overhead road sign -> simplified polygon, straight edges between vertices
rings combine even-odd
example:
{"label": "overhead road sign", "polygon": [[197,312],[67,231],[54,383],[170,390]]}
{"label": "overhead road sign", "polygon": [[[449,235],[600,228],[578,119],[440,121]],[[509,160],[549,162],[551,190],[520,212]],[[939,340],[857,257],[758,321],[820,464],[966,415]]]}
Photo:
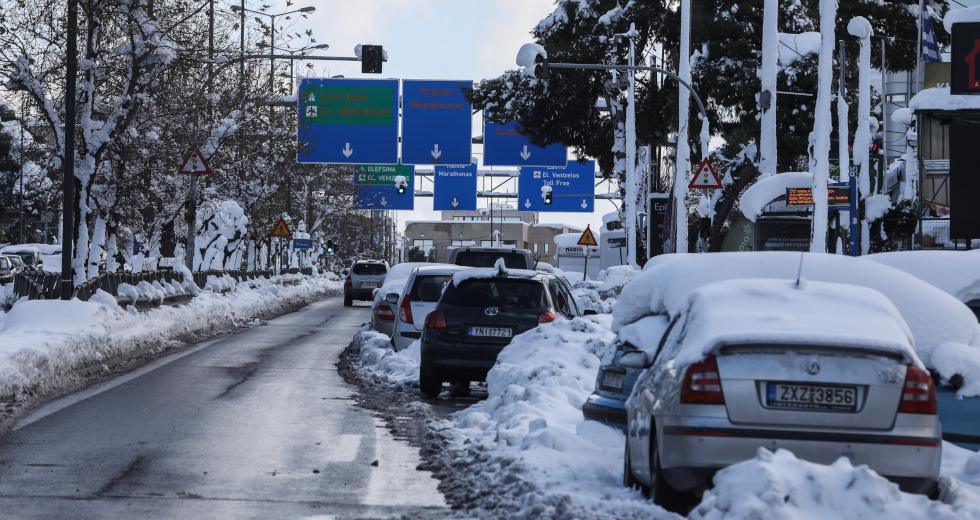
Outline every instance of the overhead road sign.
{"label": "overhead road sign", "polygon": [[565,166],[567,162],[567,148],[560,144],[550,144],[544,147],[538,146],[531,143],[528,137],[519,133],[517,122],[512,121],[507,123],[500,123],[486,122],[484,129],[484,165],[489,166]]}
{"label": "overhead road sign", "polygon": [[438,164],[469,165],[472,159],[472,106],[464,94],[472,89],[473,81],[404,80],[402,99],[402,164]]}
{"label": "overhead road sign", "polygon": [[720,177],[715,170],[709,158],[703,160],[696,173],[692,178],[689,184],[689,188],[694,189],[721,189],[722,185]]}
{"label": "overhead road sign", "polygon": [[210,175],[213,173],[207,161],[198,147],[195,146],[185,154],[178,172],[179,174],[196,175]]}
{"label": "overhead road sign", "polygon": [[461,210],[472,211],[477,209],[477,164],[471,164],[467,166],[455,166],[439,165],[434,168],[433,181],[434,186],[433,201],[433,210],[437,211],[452,210]]}
{"label": "overhead road sign", "polygon": [[294,238],[292,243],[293,249],[307,250],[313,247],[313,239]]}
{"label": "overhead road sign", "polygon": [[271,236],[277,238],[290,238],[292,235],[292,233],[284,219],[280,217],[276,222],[273,229]]}
{"label": "overhead road sign", "polygon": [[[355,167],[354,182],[356,193],[356,209],[387,210],[414,210],[414,165],[359,165]],[[399,194],[398,185],[404,186],[405,193]]]}
{"label": "overhead road sign", "polygon": [[528,212],[590,212],[594,211],[595,169],[595,161],[569,161],[565,167],[521,167],[518,183],[518,210]]}
{"label": "overhead road sign", "polygon": [[591,230],[589,224],[587,226],[580,236],[577,242],[577,245],[582,246],[586,246],[597,247],[598,245],[596,238]]}
{"label": "overhead road sign", "polygon": [[326,79],[304,79],[300,81],[298,99],[297,163],[352,164],[397,164],[398,118],[398,80]]}

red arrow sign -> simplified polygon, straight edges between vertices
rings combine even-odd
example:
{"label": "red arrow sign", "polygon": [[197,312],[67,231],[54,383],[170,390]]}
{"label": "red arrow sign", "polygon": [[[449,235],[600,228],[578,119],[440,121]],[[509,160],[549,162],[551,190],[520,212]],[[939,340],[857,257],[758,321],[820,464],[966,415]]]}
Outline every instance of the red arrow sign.
{"label": "red arrow sign", "polygon": [[181,166],[178,172],[179,174],[196,175],[210,175],[213,173],[207,161],[197,146],[195,146],[185,155]]}
{"label": "red arrow sign", "polygon": [[709,158],[705,158],[699,167],[696,174],[692,178],[689,184],[690,189],[698,188],[699,189],[718,189],[722,188],[721,180],[714,168]]}

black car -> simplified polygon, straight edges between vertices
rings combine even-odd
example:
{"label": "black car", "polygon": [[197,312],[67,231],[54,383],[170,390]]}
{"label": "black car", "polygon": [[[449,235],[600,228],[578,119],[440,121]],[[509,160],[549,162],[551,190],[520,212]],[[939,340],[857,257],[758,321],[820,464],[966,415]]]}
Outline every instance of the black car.
{"label": "black car", "polygon": [[426,317],[421,340],[420,388],[424,394],[434,397],[440,393],[444,382],[450,382],[465,392],[471,381],[484,381],[499,352],[510,343],[512,337],[545,323],[561,318],[569,319],[580,314],[566,282],[553,275],[533,271],[500,269],[495,275],[492,268],[461,271],[454,276],[453,282],[447,285],[435,309]]}

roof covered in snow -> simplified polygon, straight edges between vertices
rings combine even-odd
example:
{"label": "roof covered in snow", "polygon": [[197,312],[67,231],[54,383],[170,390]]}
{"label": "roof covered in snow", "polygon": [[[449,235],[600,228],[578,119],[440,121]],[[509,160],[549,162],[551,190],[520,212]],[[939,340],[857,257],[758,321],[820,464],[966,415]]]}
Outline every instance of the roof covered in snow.
{"label": "roof covered in snow", "polygon": [[739,200],[741,211],[746,218],[753,222],[761,215],[767,205],[773,202],[778,197],[785,195],[787,188],[798,188],[813,187],[813,176],[807,172],[788,172],[767,177],[758,181],[743,192]]}
{"label": "roof covered in snow", "polygon": [[980,251],[945,251],[941,250],[923,251],[906,251],[871,254],[864,258],[897,268],[912,275],[938,288],[964,302],[980,299]]}
{"label": "roof covered in snow", "polygon": [[894,304],[878,291],[850,285],[802,280],[798,286],[795,280],[755,279],[734,279],[712,283],[699,288],[690,296],[683,333],[683,347],[675,361],[681,365],[695,362],[727,345],[763,344],[798,345],[836,347],[859,347],[898,353],[910,360],[916,359],[911,333]]}
{"label": "roof covered in snow", "polygon": [[980,96],[972,95],[951,95],[949,87],[934,87],[924,89],[913,96],[909,103],[909,108],[915,111],[945,111],[968,110],[980,110]]}

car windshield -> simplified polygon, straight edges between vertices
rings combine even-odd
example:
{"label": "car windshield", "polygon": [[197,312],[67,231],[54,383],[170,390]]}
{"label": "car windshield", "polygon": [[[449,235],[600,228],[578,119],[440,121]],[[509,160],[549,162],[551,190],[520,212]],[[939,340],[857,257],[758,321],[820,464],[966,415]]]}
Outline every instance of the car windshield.
{"label": "car windshield", "polygon": [[20,256],[14,255],[12,255],[8,257],[8,258],[12,264],[16,267],[18,267],[24,265],[24,261],[22,260]]}
{"label": "car windshield", "polygon": [[457,265],[472,267],[493,267],[498,258],[503,258],[506,267],[516,269],[529,269],[525,256],[515,252],[507,252],[509,253],[496,252],[462,251],[457,254],[455,261]]}
{"label": "car windshield", "polygon": [[23,262],[30,264],[34,264],[35,262],[36,254],[33,252],[18,252],[14,253],[23,260]]}
{"label": "car windshield", "polygon": [[465,281],[459,287],[451,286],[443,296],[442,302],[451,305],[470,307],[480,307],[495,306],[510,310],[517,309],[539,309],[547,307],[547,300],[543,286],[540,282],[532,280],[500,279],[486,279],[472,279]]}
{"label": "car windshield", "polygon": [[376,263],[355,263],[352,269],[352,272],[357,275],[386,275],[387,269],[384,264]]}
{"label": "car windshield", "polygon": [[441,295],[444,287],[451,279],[453,275],[426,275],[422,276],[417,276],[411,293],[411,300],[425,302],[437,302]]}

